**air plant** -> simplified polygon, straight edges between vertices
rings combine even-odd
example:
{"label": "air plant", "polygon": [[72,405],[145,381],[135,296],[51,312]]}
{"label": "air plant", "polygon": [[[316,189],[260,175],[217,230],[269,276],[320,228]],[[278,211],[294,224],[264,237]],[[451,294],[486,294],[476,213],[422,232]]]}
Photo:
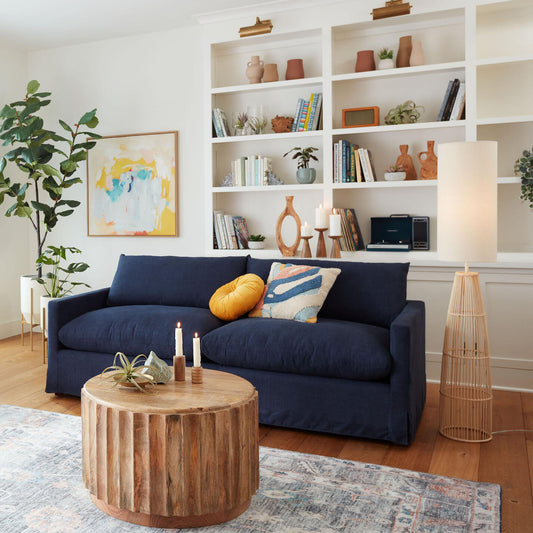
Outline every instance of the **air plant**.
{"label": "air plant", "polygon": [[267,120],[265,117],[261,116],[257,116],[250,119],[249,119],[248,123],[251,129],[254,134],[261,134],[266,127],[267,125]]}
{"label": "air plant", "polygon": [[245,128],[246,124],[248,121],[248,116],[246,112],[242,112],[242,113],[237,114],[236,118],[234,122],[234,128],[241,130]]}
{"label": "air plant", "polygon": [[401,124],[416,123],[420,119],[421,115],[419,109],[424,110],[424,107],[416,105],[411,99],[401,104],[400,104],[390,110],[385,118],[385,124],[390,125]]}
{"label": "air plant", "polygon": [[[115,382],[113,386],[120,385],[127,387],[134,387],[143,392],[147,392],[144,387],[151,385],[155,387],[155,383],[152,375],[140,373],[143,369],[149,369],[158,372],[157,368],[150,365],[142,364],[142,359],[146,360],[147,356],[143,354],[138,355],[130,362],[123,352],[117,352],[114,358],[113,365],[104,369],[101,374],[102,378],[106,374],[105,379],[111,380]],[[116,364],[118,359],[120,364]]]}

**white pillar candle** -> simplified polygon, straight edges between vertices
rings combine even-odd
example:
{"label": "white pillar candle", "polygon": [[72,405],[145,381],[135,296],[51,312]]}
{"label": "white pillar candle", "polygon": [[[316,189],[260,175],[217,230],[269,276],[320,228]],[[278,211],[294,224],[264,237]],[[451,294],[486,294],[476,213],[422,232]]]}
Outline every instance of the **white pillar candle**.
{"label": "white pillar candle", "polygon": [[175,330],[175,355],[183,356],[183,344],[182,331],[181,324],[179,321]]}
{"label": "white pillar candle", "polygon": [[195,335],[193,339],[193,366],[196,367],[200,367],[201,365],[201,359],[200,342],[200,338],[198,337],[198,333],[195,333]]}
{"label": "white pillar candle", "polygon": [[303,223],[305,224],[301,226],[301,236],[304,237],[311,237],[312,235],[312,229],[310,225],[306,222]]}
{"label": "white pillar candle", "polygon": [[318,228],[327,228],[328,226],[328,209],[322,207],[321,203],[319,207],[315,209],[315,227]]}
{"label": "white pillar candle", "polygon": [[332,236],[340,236],[342,235],[341,230],[341,215],[337,214],[337,210],[333,208],[333,212],[334,213],[329,216],[329,229],[330,227],[329,235]]}

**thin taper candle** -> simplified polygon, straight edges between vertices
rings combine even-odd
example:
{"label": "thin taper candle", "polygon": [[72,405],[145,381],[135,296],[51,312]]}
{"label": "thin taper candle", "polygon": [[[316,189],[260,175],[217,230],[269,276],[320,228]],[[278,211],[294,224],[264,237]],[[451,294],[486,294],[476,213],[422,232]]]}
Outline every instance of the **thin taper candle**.
{"label": "thin taper candle", "polygon": [[200,342],[200,338],[198,337],[198,333],[195,333],[195,335],[193,339],[193,366],[196,367],[200,367],[201,365],[201,359]]}
{"label": "thin taper candle", "polygon": [[183,341],[181,324],[179,321],[175,330],[175,355],[179,355],[179,356],[183,355]]}

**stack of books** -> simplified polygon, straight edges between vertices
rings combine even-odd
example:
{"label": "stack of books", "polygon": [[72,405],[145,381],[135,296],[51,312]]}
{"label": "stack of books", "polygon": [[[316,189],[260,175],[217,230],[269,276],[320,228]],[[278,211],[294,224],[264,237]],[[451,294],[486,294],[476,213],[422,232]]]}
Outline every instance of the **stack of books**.
{"label": "stack of books", "polygon": [[212,113],[212,117],[214,129],[217,137],[224,137],[231,136],[229,126],[225,112],[219,108],[213,108]]}
{"label": "stack of books", "polygon": [[258,155],[252,155],[248,156],[244,156],[231,162],[231,170],[233,181],[233,186],[257,186],[268,185],[268,172],[272,172],[272,162],[271,158]]}
{"label": "stack of books", "polygon": [[376,176],[371,153],[368,149],[360,147],[357,145],[344,140],[341,140],[333,144],[333,158],[334,170],[333,168],[334,183],[342,183],[371,182],[376,181]]}
{"label": "stack of books", "polygon": [[297,104],[292,129],[293,132],[317,130],[319,125],[322,105],[322,93],[312,93],[309,100],[299,98]]}
{"label": "stack of books", "polygon": [[337,208],[337,212],[341,215],[342,236],[339,240],[339,244],[341,251],[353,251],[364,250],[365,246],[356,215],[355,210],[350,208],[341,209]]}
{"label": "stack of books", "polygon": [[222,211],[213,211],[213,243],[214,249],[248,249],[248,243],[249,235],[245,218],[240,216],[227,215]]}
{"label": "stack of books", "polygon": [[465,119],[465,82],[459,80],[456,77],[454,80],[450,80],[447,87],[444,98],[442,102],[437,121],[444,121]]}

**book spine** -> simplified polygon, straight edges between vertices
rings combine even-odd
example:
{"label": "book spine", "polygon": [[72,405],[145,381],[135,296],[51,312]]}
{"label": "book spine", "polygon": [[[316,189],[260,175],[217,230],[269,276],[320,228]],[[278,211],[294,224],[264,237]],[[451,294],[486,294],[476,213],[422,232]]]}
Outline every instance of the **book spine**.
{"label": "book spine", "polygon": [[221,137],[225,137],[227,136],[223,125],[223,121],[222,117],[221,110],[220,108],[215,108],[215,112],[218,126],[221,133]]}
{"label": "book spine", "polygon": [[355,182],[356,180],[355,165],[355,145],[351,143],[350,148],[350,180],[351,182]]}
{"label": "book spine", "polygon": [[443,116],[443,121],[447,121],[450,120],[450,116],[455,100],[460,83],[460,81],[456,78],[453,82],[452,88],[446,106]]}
{"label": "book spine", "polygon": [[365,150],[364,148],[360,148],[358,149],[362,173],[362,181],[368,182],[370,181],[365,156]]}
{"label": "book spine", "polygon": [[346,209],[346,214],[352,237],[353,241],[354,249],[356,251],[365,249],[364,243],[356,215],[355,210],[350,208],[351,209]]}
{"label": "book spine", "polygon": [[346,183],[347,179],[346,169],[347,153],[346,154],[347,148],[347,142],[343,140],[342,143],[342,183]]}
{"label": "book spine", "polygon": [[296,132],[298,127],[300,117],[303,103],[304,100],[302,98],[298,98],[298,100],[291,130],[292,132]]}
{"label": "book spine", "polygon": [[302,104],[302,109],[299,121],[298,128],[297,132],[303,131],[304,126],[307,115],[309,103],[308,101],[304,101],[303,106]]}
{"label": "book spine", "polygon": [[229,239],[230,249],[238,249],[237,239],[235,233],[233,223],[233,217],[230,215],[225,215],[225,222]]}
{"label": "book spine", "polygon": [[216,214],[217,213],[213,212],[213,226],[216,246],[213,248],[218,249],[222,249],[218,226],[216,218]]}
{"label": "book spine", "polygon": [[308,106],[308,113],[307,111],[306,119],[304,125],[304,130],[302,131],[308,131],[308,128],[314,101],[315,95],[315,93],[312,93],[310,97],[309,103]]}
{"label": "book spine", "polygon": [[222,249],[228,249],[226,236],[225,225],[223,216],[222,212],[217,212],[216,216],[218,228],[219,228],[219,233],[222,245]]}
{"label": "book spine", "polygon": [[371,181],[374,182],[375,180],[375,175],[376,175],[372,156],[371,152],[369,150],[365,149],[365,155],[368,163],[369,173],[370,171]]}
{"label": "book spine", "polygon": [[231,136],[230,130],[227,118],[225,113],[224,110],[223,110],[219,108],[221,122],[223,131],[225,136]]}
{"label": "book spine", "polygon": [[318,93],[316,101],[317,101],[316,105],[314,107],[314,113],[312,119],[311,131],[312,130],[317,130],[322,106],[322,93]]}
{"label": "book spine", "polygon": [[343,237],[339,243],[342,251],[352,251],[351,248],[349,238],[349,233],[346,219],[345,210],[340,208],[341,221],[341,225],[342,229]]}
{"label": "book spine", "polygon": [[446,106],[453,84],[453,80],[450,80],[447,87],[441,106],[438,116],[437,121],[443,121],[443,117]]}
{"label": "book spine", "polygon": [[464,106],[465,98],[465,82],[460,82],[459,88],[455,100],[450,116],[450,120],[458,120],[461,115],[462,110]]}
{"label": "book spine", "polygon": [[333,181],[334,183],[338,183],[338,167],[337,163],[338,151],[338,143],[334,143],[333,148]]}
{"label": "book spine", "polygon": [[213,109],[212,112],[212,117],[213,123],[217,137],[223,137],[222,131],[220,130],[220,126],[219,126],[216,114],[216,109]]}
{"label": "book spine", "polygon": [[260,156],[256,156],[254,160],[254,185],[257,186],[262,185],[262,180],[260,180],[260,166],[259,168],[260,160]]}

